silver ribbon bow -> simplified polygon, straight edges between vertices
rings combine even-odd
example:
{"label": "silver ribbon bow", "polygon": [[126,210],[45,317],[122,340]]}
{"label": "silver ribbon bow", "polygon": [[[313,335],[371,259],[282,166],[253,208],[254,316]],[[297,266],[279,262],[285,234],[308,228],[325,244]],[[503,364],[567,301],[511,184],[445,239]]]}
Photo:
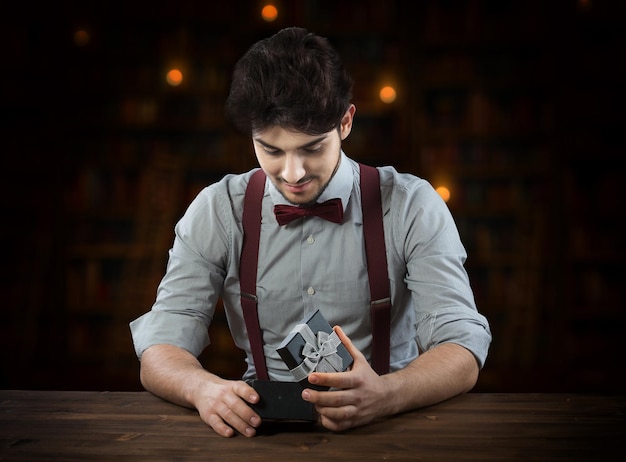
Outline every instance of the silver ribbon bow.
{"label": "silver ribbon bow", "polygon": [[305,341],[302,354],[304,358],[302,362],[296,367],[290,370],[297,382],[303,380],[313,371],[324,372],[339,372],[343,370],[343,360],[337,352],[337,347],[341,342],[334,330],[331,334],[323,331],[318,332],[317,337],[307,324],[298,324],[293,331],[300,333]]}

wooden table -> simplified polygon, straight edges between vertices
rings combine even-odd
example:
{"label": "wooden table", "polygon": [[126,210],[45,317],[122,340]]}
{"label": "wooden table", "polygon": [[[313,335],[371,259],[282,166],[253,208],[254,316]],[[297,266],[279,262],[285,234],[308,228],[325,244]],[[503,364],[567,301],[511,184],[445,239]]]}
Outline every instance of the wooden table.
{"label": "wooden table", "polygon": [[312,424],[294,424],[268,425],[254,438],[235,437],[225,438],[218,436],[200,420],[196,412],[165,402],[146,392],[102,392],[8,391],[0,391],[0,460],[37,462],[41,460],[104,461],[148,460],[153,461],[193,460],[248,461],[260,460],[291,461],[320,460],[334,461],[359,460],[425,460],[430,461],[489,460],[510,461],[525,460],[576,461],[621,460],[626,433],[626,396],[601,396],[558,394],[489,394],[469,393],[432,407],[397,416],[364,427],[341,433],[330,432]]}

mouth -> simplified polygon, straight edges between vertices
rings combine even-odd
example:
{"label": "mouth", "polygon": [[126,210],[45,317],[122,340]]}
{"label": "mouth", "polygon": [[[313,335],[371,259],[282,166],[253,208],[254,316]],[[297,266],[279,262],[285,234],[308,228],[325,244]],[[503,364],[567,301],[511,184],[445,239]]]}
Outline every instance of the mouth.
{"label": "mouth", "polygon": [[285,190],[293,194],[300,194],[306,191],[309,187],[313,180],[309,179],[308,180],[294,184],[283,182],[283,186]]}

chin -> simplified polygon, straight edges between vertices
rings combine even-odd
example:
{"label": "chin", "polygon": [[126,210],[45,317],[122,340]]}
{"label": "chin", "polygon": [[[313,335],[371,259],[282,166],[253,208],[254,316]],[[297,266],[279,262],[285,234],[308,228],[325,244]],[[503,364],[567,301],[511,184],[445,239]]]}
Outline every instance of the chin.
{"label": "chin", "polygon": [[293,205],[300,206],[307,206],[315,204],[317,200],[321,194],[321,191],[317,191],[313,194],[300,195],[285,191],[279,187],[278,189],[282,196],[289,202]]}
{"label": "chin", "polygon": [[305,198],[295,197],[284,196],[292,205],[304,207],[309,206],[315,204],[317,198],[313,199],[309,199]]}

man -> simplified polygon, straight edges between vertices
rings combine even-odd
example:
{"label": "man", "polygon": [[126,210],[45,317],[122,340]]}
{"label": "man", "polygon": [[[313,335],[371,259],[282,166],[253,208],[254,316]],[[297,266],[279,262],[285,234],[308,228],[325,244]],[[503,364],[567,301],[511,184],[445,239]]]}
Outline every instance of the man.
{"label": "man", "polygon": [[[342,151],[342,142],[350,134],[356,110],[351,101],[352,83],[335,51],[326,40],[300,28],[288,28],[252,46],[236,65],[226,110],[235,125],[251,137],[257,160],[267,177],[263,198],[256,290],[259,323],[269,380],[294,381],[275,348],[305,316],[319,309],[355,361],[346,372],[312,372],[308,377],[309,383],[332,388],[326,392],[305,387],[301,397],[315,406],[321,425],[333,432],[367,424],[373,420],[411,409],[431,405],[472,389],[486,358],[491,337],[487,320],[477,312],[464,265],[466,255],[453,220],[444,202],[426,181],[388,167],[378,168],[384,218],[384,241],[391,298],[389,373],[379,374],[372,367],[372,329],[367,262],[364,243],[359,166]],[[242,217],[245,190],[254,171],[227,177],[200,192],[176,226],[176,234],[165,275],[159,287],[153,309],[130,324],[136,350],[141,362],[141,381],[146,389],[171,402],[197,409],[201,418],[221,436],[254,435],[262,420],[250,405],[258,402],[259,394],[245,381],[257,375],[242,309],[239,269],[243,240]],[[226,380],[204,369],[196,358],[209,343],[207,331],[219,296],[223,301],[233,339],[247,354],[248,368],[242,380]],[[338,223],[315,216],[304,216],[280,226],[272,208],[285,204],[306,208],[339,197],[343,216]]]}

